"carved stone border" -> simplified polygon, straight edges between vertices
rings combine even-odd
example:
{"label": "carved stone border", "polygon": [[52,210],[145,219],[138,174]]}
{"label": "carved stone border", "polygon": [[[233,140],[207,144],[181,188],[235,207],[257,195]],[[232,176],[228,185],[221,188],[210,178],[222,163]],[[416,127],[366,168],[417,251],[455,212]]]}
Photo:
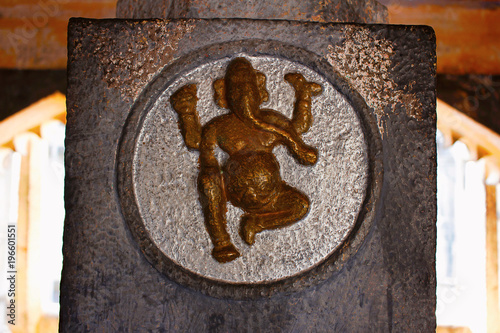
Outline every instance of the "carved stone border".
{"label": "carved stone border", "polygon": [[[279,293],[285,293],[298,291],[323,281],[339,270],[348,259],[361,247],[366,236],[370,231],[376,216],[383,179],[382,144],[376,121],[363,99],[328,63],[324,58],[303,49],[274,41],[250,39],[213,45],[195,51],[175,61],[165,68],[147,87],[136,101],[127,119],[119,144],[116,160],[116,176],[115,180],[123,215],[140,249],[151,264],[168,278],[180,284],[214,297],[240,299],[258,298]],[[229,58],[238,53],[245,53],[251,56],[270,56],[287,59],[305,65],[325,77],[338,91],[344,95],[359,117],[367,145],[368,165],[368,182],[365,199],[354,227],[341,246],[325,260],[304,272],[281,280],[268,283],[229,283],[207,278],[193,273],[176,264],[159,249],[150,238],[141,218],[133,190],[133,165],[134,149],[144,118],[164,90],[180,75],[208,62],[223,58]]]}

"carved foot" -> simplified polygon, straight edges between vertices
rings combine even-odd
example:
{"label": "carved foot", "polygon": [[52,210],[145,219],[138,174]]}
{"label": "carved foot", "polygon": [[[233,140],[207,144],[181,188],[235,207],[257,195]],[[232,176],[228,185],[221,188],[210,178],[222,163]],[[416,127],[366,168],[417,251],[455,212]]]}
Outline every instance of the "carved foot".
{"label": "carved foot", "polygon": [[244,214],[242,217],[240,227],[240,235],[243,240],[249,245],[254,244],[255,239],[255,235],[264,230],[259,224],[257,219],[254,215],[248,214]]}
{"label": "carved foot", "polygon": [[298,160],[300,164],[307,165],[313,165],[317,162],[318,156],[318,152],[316,148],[308,146],[304,146],[306,147],[301,148],[298,154]]}
{"label": "carved foot", "polygon": [[222,246],[215,246],[212,252],[212,256],[220,263],[224,263],[229,262],[236,259],[236,258],[240,257],[240,254],[233,244],[229,243],[229,244]]}

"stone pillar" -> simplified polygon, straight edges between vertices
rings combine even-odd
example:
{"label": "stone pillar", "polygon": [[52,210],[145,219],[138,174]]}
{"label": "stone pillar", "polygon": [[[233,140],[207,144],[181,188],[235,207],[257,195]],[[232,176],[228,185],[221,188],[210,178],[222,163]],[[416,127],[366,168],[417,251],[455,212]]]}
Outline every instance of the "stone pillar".
{"label": "stone pillar", "polygon": [[[253,332],[263,331],[308,332],[435,331],[435,232],[436,204],[435,95],[435,35],[429,27],[373,25],[237,19],[189,19],[100,20],[72,19],[69,26],[68,108],[66,147],[66,211],[60,328],[62,332],[96,331],[111,332]],[[180,15],[208,17],[215,6],[202,7],[193,2],[175,3],[127,7],[125,0],[118,5],[118,12],[132,17]],[[299,18],[307,3],[302,1],[292,17]],[[256,2],[255,13],[262,11]]]}
{"label": "stone pillar", "polygon": [[313,0],[251,0],[247,1],[229,0],[150,0],[146,1],[134,0],[118,0],[117,7],[117,17],[133,19],[162,18],[176,19],[181,18],[195,18],[204,19],[227,18],[270,19],[293,20],[317,22],[345,22],[368,23],[387,23],[387,9],[375,0],[327,0],[323,1]]}

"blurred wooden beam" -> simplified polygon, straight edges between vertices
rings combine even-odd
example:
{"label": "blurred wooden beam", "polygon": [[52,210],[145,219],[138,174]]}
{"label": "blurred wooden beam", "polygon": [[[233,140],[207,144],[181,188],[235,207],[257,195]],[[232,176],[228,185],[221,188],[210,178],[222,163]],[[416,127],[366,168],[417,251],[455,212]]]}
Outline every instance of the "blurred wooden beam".
{"label": "blurred wooden beam", "polygon": [[452,143],[457,140],[461,140],[472,146],[477,152],[477,159],[490,155],[500,159],[500,135],[486,127],[478,123],[441,100],[437,99],[437,128],[445,135],[448,143]]}
{"label": "blurred wooden beam", "polygon": [[66,46],[67,24],[70,17],[111,18],[116,17],[116,0],[2,0],[0,7],[0,67],[5,68],[30,69],[62,69],[66,68],[67,51]]}
{"label": "blurred wooden beam", "polygon": [[21,168],[21,174],[19,188],[19,206],[17,226],[18,236],[17,271],[16,294],[16,302],[19,310],[15,326],[8,327],[15,333],[35,333],[37,324],[41,316],[40,292],[38,271],[39,267],[39,249],[40,243],[39,234],[41,205],[40,207],[41,189],[41,168],[43,156],[47,154],[47,147],[39,137],[33,133],[26,132],[15,137],[15,150],[22,153]]}
{"label": "blurred wooden beam", "polygon": [[12,141],[18,133],[19,134],[30,131],[38,134],[40,125],[45,122],[56,118],[64,123],[66,122],[66,99],[64,95],[58,92],[55,93],[47,97],[18,112],[12,116],[0,122],[0,146],[14,147]]}
{"label": "blurred wooden beam", "polygon": [[500,332],[500,320],[499,297],[499,283],[498,250],[497,225],[498,221],[497,210],[497,201],[496,184],[494,185],[486,185],[486,278],[487,300],[487,332]]}
{"label": "blurred wooden beam", "polygon": [[452,327],[442,326],[438,326],[436,330],[436,333],[472,333],[472,331],[467,327]]}
{"label": "blurred wooden beam", "polygon": [[474,73],[479,74],[500,74],[500,12],[499,1],[473,0],[452,1],[432,0],[384,0],[379,1],[387,6],[390,24],[418,24],[432,26],[436,32],[437,40],[437,69],[439,73],[458,74]]}

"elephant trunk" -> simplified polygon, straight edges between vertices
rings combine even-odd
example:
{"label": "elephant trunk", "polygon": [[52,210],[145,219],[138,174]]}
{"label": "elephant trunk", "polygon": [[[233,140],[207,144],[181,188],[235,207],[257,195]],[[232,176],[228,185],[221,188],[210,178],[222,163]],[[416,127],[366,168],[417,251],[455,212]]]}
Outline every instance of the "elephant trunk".
{"label": "elephant trunk", "polygon": [[284,143],[289,149],[294,156],[298,159],[301,164],[312,165],[316,163],[317,159],[317,150],[314,148],[306,145],[292,127],[289,129],[284,129],[272,124],[266,122],[260,119],[259,118],[254,110],[258,110],[258,108],[252,108],[249,98],[246,96],[242,98],[241,109],[244,117],[250,121],[254,126],[261,130],[275,134],[284,141]]}

